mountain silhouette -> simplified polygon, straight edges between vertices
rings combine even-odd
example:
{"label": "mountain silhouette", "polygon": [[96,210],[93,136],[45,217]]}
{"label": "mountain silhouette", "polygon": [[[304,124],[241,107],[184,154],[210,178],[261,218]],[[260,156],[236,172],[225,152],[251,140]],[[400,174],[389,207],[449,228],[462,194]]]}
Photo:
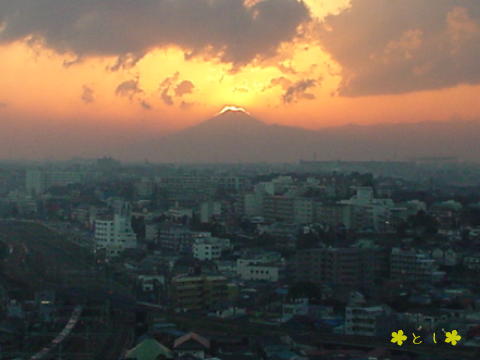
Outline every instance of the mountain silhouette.
{"label": "mountain silhouette", "polygon": [[295,127],[267,124],[242,111],[227,111],[197,125],[167,136],[162,137],[154,141],[125,148],[128,158],[145,159],[156,162],[173,162],[192,163],[223,162],[227,163],[244,162],[295,162],[301,160],[363,160],[405,160],[417,157],[444,156],[454,156],[465,160],[480,161],[480,123],[476,121],[427,122],[404,124],[384,124],[368,126],[352,125],[329,128],[315,131]]}

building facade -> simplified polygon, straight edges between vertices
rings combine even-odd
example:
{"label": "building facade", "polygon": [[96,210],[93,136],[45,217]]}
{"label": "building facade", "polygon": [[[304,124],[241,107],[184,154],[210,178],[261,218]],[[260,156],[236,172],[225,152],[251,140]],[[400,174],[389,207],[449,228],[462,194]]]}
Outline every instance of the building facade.
{"label": "building facade", "polygon": [[223,276],[200,275],[196,276],[185,275],[181,275],[172,279],[170,286],[170,292],[176,308],[183,310],[195,310],[200,309],[204,310],[217,304],[228,300],[229,295],[228,293],[227,278]]}
{"label": "building facade", "polygon": [[137,237],[131,226],[131,212],[129,204],[125,203],[115,212],[113,219],[99,219],[95,221],[95,242],[96,250],[105,249],[107,258],[117,256],[125,249],[137,247]]}

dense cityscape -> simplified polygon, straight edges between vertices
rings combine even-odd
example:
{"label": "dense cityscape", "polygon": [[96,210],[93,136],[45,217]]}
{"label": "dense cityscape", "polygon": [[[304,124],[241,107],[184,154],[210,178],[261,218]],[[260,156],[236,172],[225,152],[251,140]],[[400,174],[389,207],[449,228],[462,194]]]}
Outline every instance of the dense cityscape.
{"label": "dense cityscape", "polygon": [[480,0],[0,0],[0,360],[480,360]]}
{"label": "dense cityscape", "polygon": [[[193,165],[123,164],[109,157],[93,160],[77,159],[65,162],[35,163],[3,163],[0,179],[1,280],[1,347],[3,359],[233,359],[450,359],[473,359],[479,355],[480,335],[479,319],[480,217],[479,166],[450,159],[419,159],[407,163],[302,161],[296,164],[231,164]],[[444,342],[455,329],[458,342]],[[396,344],[392,331],[407,338]]]}

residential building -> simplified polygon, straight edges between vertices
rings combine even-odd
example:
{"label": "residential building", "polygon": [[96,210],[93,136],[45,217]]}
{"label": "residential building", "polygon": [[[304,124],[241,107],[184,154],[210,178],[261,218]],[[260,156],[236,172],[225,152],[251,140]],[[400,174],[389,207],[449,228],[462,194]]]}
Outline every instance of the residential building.
{"label": "residential building", "polygon": [[206,238],[199,238],[194,240],[193,247],[193,257],[197,259],[202,261],[218,259],[221,257],[222,251],[226,250],[230,248],[230,240],[219,238],[210,237]]}
{"label": "residential building", "polygon": [[299,298],[297,299],[293,299],[289,301],[282,304],[282,310],[283,320],[286,321],[296,316],[304,316],[308,314],[309,308],[309,302],[308,298]]}
{"label": "residential building", "polygon": [[155,185],[154,181],[147,178],[142,178],[140,181],[136,182],[134,187],[135,191],[135,194],[138,199],[148,199],[152,198],[155,192]]}
{"label": "residential building", "polygon": [[239,191],[246,188],[248,184],[248,182],[247,178],[235,176],[218,176],[213,179],[217,187],[223,190],[234,192]]}
{"label": "residential building", "polygon": [[95,242],[96,250],[105,249],[107,258],[119,255],[124,250],[130,248],[136,248],[137,244],[137,240],[136,235],[131,226],[131,213],[130,206],[128,203],[124,203],[115,213],[113,219],[99,219],[95,221]]}
{"label": "residential building", "polygon": [[463,259],[463,263],[464,267],[470,270],[479,271],[480,271],[480,253],[473,253],[466,256]]}
{"label": "residential building", "polygon": [[205,359],[210,351],[210,341],[207,339],[195,333],[188,333],[179,338],[174,341],[173,349],[177,356],[177,358],[200,359]]}
{"label": "residential building", "polygon": [[316,208],[315,203],[313,199],[305,198],[295,198],[294,203],[294,217],[293,222],[297,224],[312,224],[315,220],[315,214]]}
{"label": "residential building", "polygon": [[191,247],[193,243],[193,236],[191,231],[185,226],[177,224],[165,224],[160,226],[158,240],[159,238],[159,244],[162,249],[167,251],[176,253],[183,252],[188,252]]}
{"label": "residential building", "polygon": [[390,199],[377,199],[373,197],[373,189],[369,187],[357,187],[357,194],[348,200],[344,200],[340,201],[340,204],[347,205],[352,208],[352,220],[351,227],[357,231],[368,232],[387,232],[391,230],[390,218],[391,216],[391,209],[394,208],[394,202]]}
{"label": "residential building", "polygon": [[212,219],[221,217],[222,211],[222,206],[220,202],[216,201],[209,201],[201,203],[200,208],[200,222],[203,223],[207,223],[211,221]]}
{"label": "residential building", "polygon": [[395,323],[395,319],[392,315],[392,311],[386,306],[347,306],[345,310],[345,334],[349,335],[372,336],[383,336],[390,332]]}
{"label": "residential building", "polygon": [[417,283],[421,282],[425,283],[429,283],[433,280],[436,271],[435,260],[427,256],[426,254],[418,253],[414,250],[405,250],[398,248],[394,248],[391,250],[390,263],[390,275],[392,280],[399,281],[405,283]]}
{"label": "residential building", "polygon": [[181,221],[185,219],[191,220],[193,216],[193,209],[189,208],[184,208],[180,207],[178,203],[176,203],[175,206],[169,209],[165,212],[165,215],[169,218],[175,221]]}
{"label": "residential building", "polygon": [[30,169],[26,171],[25,182],[25,187],[28,194],[38,195],[41,194],[53,186],[64,186],[75,183],[79,184],[84,182],[86,178],[85,172],[49,169]]}
{"label": "residential building", "polygon": [[223,276],[211,275],[180,275],[172,279],[170,286],[171,296],[175,304],[176,308],[183,310],[204,310],[220,302],[228,300],[228,293],[227,278]]}
{"label": "residential building", "polygon": [[329,204],[317,203],[316,206],[315,222],[333,227],[341,225],[345,226],[345,228],[350,229],[352,226],[352,208],[345,204]]}
{"label": "residential building", "polygon": [[255,192],[251,193],[248,193],[243,196],[243,213],[248,217],[255,217],[263,215],[263,201],[264,195],[260,192]]}
{"label": "residential building", "polygon": [[283,276],[283,273],[285,266],[283,259],[278,259],[274,260],[272,257],[259,254],[258,256],[254,256],[237,259],[236,268],[237,275],[242,279],[245,280],[278,282]]}
{"label": "residential building", "polygon": [[149,242],[154,242],[158,239],[159,231],[159,227],[157,223],[146,223],[145,226],[145,240]]}
{"label": "residential building", "polygon": [[274,223],[265,227],[260,226],[259,229],[263,230],[263,233],[270,235],[274,239],[276,248],[287,248],[294,249],[296,246],[298,237],[301,232],[302,228],[299,224],[278,223]]}
{"label": "residential building", "polygon": [[173,352],[153,338],[147,337],[140,342],[133,348],[127,351],[124,358],[126,360],[146,360],[169,359],[175,358]]}
{"label": "residential building", "polygon": [[373,249],[347,248],[319,248],[298,251],[292,263],[292,268],[293,276],[295,281],[308,282],[319,284],[330,284],[337,287],[352,289],[361,288],[370,288],[373,284],[376,276],[377,264],[379,257]]}
{"label": "residential building", "polygon": [[292,223],[294,220],[294,207],[295,199],[292,197],[280,195],[272,195],[264,197],[263,210],[264,216],[266,221],[275,222],[283,222]]}

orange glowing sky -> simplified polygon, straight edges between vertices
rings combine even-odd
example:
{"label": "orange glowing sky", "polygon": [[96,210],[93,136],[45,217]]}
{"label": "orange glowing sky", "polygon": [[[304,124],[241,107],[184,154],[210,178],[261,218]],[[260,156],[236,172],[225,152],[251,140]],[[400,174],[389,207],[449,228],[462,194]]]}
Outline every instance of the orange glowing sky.
{"label": "orange glowing sky", "polygon": [[[480,74],[476,64],[480,62],[480,6],[476,0],[462,2],[445,0],[434,2],[371,0],[287,0],[244,0],[245,15],[265,35],[248,34],[248,29],[230,29],[236,18],[222,7],[227,19],[219,19],[214,11],[210,21],[209,8],[230,0],[201,0],[206,9],[199,21],[179,7],[171,7],[178,12],[180,30],[176,31],[174,20],[162,33],[162,40],[156,40],[155,28],[148,28],[149,20],[130,24],[128,9],[97,0],[100,16],[112,14],[112,23],[133,27],[120,35],[116,27],[109,30],[107,17],[101,31],[111,32],[112,44],[118,34],[127,43],[143,42],[138,56],[127,48],[125,52],[94,40],[81,34],[96,24],[97,9],[64,8],[75,29],[70,43],[68,29],[55,23],[60,14],[50,14],[58,0],[37,0],[47,8],[40,14],[48,20],[40,24],[28,12],[38,11],[33,0],[19,0],[20,10],[6,0],[0,0],[0,120],[0,158],[14,156],[16,144],[23,144],[22,156],[28,156],[41,143],[40,149],[49,157],[58,143],[63,141],[77,150],[103,138],[107,145],[173,132],[213,116],[226,104],[245,108],[254,116],[268,122],[316,129],[352,123],[364,124],[462,119],[478,119],[480,114]],[[270,18],[281,16],[280,3],[292,7],[304,6],[309,14],[298,15],[298,23],[293,23],[294,34],[273,35],[285,21],[278,23]],[[187,27],[188,19],[194,19],[192,24],[218,20],[228,36],[213,28],[210,32]],[[265,48],[264,54],[249,49],[249,40],[255,46]],[[420,17],[428,12],[427,5],[417,3],[429,3],[431,18]],[[232,47],[237,36],[242,46]],[[15,10],[26,13],[16,17]],[[144,2],[138,1],[135,6],[142,7]],[[272,49],[266,48],[271,38]],[[377,12],[365,10],[377,7]]]}

